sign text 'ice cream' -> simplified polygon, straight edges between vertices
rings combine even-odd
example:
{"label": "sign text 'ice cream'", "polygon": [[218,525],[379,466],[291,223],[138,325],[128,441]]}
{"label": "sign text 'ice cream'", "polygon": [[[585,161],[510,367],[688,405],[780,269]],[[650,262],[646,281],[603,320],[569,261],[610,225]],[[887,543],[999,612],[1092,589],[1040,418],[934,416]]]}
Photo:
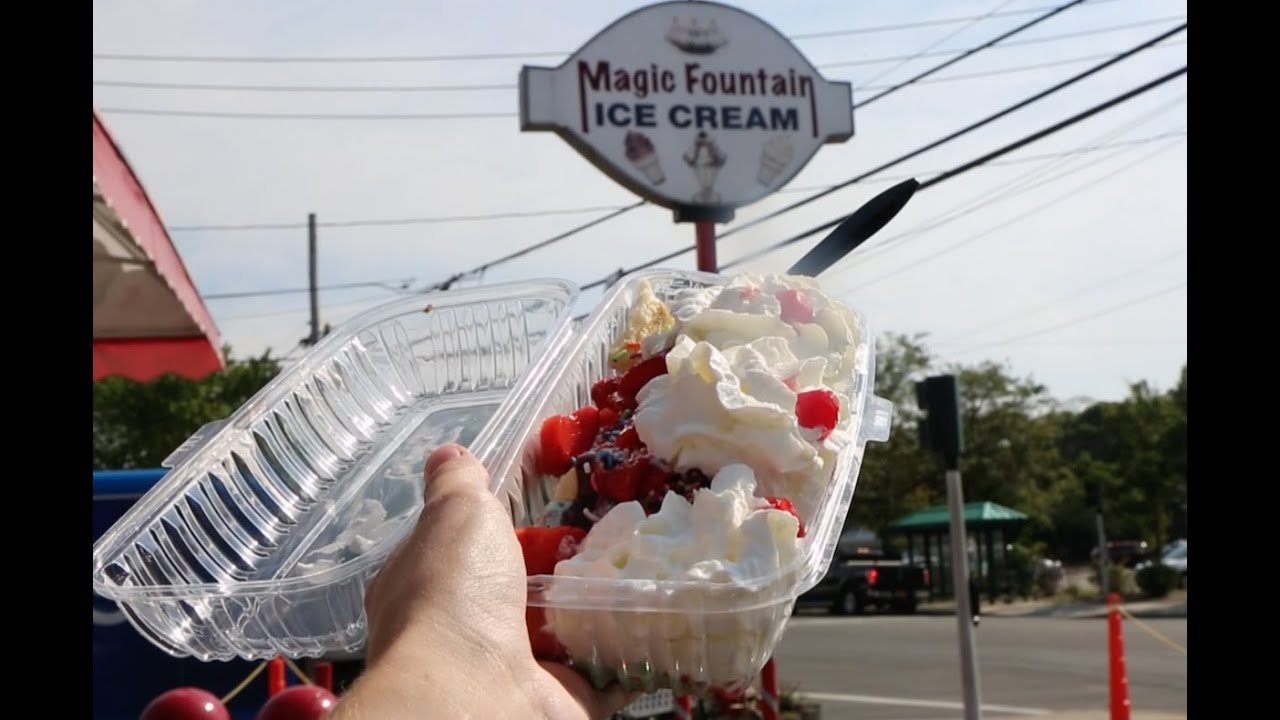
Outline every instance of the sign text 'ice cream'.
{"label": "sign text 'ice cream'", "polygon": [[522,130],[554,130],[612,178],[648,200],[677,210],[677,219],[729,219],[733,210],[765,197],[794,177],[824,143],[846,141],[853,133],[851,85],[827,81],[784,36],[763,21],[736,8],[709,2],[668,2],[642,8],[613,23],[557,68],[524,67],[520,81]]}

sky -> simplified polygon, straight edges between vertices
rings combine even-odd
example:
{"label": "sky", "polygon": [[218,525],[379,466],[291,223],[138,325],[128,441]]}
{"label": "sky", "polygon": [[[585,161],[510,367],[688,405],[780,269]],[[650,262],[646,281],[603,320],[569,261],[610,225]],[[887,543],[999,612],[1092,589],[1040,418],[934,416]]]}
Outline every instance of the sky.
{"label": "sky", "polygon": [[[306,218],[317,214],[319,285],[363,284],[320,293],[321,321],[337,325],[361,311],[398,297],[396,287],[423,287],[574,227],[637,200],[552,133],[520,132],[516,83],[521,65],[554,67],[612,21],[647,2],[559,0],[555,3],[295,0],[273,3],[244,0],[94,0],[94,104],[156,205],[199,291],[205,295],[305,288],[308,278]],[[1185,75],[917,195],[885,229],[819,278],[826,290],[863,312],[876,333],[927,333],[927,344],[945,362],[997,361],[1046,385],[1058,399],[1119,399],[1133,381],[1169,388],[1186,360],[1187,105]],[[1173,0],[1090,0],[855,111],[853,138],[825,146],[780,192],[742,209],[723,231],[853,177],[1026,98],[1186,21],[1186,3]],[[1064,0],[747,0],[733,3],[793,37],[796,45],[827,79],[852,82],[855,103],[1033,19]],[[721,264],[850,212],[896,179],[932,177],[1186,65],[1186,31],[964,137],[719,242]],[[673,223],[670,210],[648,205],[462,282],[459,287],[558,276],[583,285],[692,243],[693,226]],[[310,321],[307,295],[299,293],[206,300],[222,335],[238,357],[262,352],[297,358]],[[398,62],[190,62],[99,58],[99,54],[179,56],[333,58],[527,53],[530,57]],[[300,92],[282,87],[497,85],[496,89],[378,92]],[[782,271],[817,241],[816,237],[733,268],[753,272]],[[324,226],[363,220],[429,219],[550,210],[576,212],[506,219]],[[488,114],[499,117],[401,120],[379,114]],[[141,114],[121,110],[257,114],[248,118]],[[270,92],[173,87],[200,85],[274,87]],[[284,229],[191,229],[191,227],[296,224]],[[600,297],[599,289],[582,292],[578,312],[587,312]],[[356,119],[267,117],[263,115],[373,115]],[[693,269],[691,251],[663,267]]]}

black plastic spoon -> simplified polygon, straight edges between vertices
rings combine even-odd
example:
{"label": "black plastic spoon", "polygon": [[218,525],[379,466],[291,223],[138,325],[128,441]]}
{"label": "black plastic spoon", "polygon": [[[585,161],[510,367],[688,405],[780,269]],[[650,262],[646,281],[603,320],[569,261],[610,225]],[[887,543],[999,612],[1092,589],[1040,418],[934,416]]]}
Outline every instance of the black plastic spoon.
{"label": "black plastic spoon", "polygon": [[816,277],[838,262],[889,223],[909,201],[920,186],[919,181],[913,178],[902,182],[889,188],[872,198],[842,222],[790,268],[788,274]]}

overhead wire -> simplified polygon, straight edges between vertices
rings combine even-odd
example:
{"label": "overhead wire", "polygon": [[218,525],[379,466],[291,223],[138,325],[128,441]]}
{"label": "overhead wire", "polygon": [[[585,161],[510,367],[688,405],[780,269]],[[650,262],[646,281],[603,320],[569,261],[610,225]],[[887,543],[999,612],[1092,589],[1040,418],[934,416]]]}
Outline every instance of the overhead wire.
{"label": "overhead wire", "polygon": [[1180,282],[1146,294],[1058,323],[1032,331],[1019,334],[999,341],[979,344],[954,351],[949,351],[947,355],[956,355],[1013,344],[1071,327],[1119,312],[1140,304],[1170,294],[1186,287],[1188,283],[1184,280]]}
{"label": "overhead wire", "polygon": [[[891,236],[877,239],[875,243],[860,249],[859,258],[864,262],[906,243],[923,233],[967,216],[981,209],[1033,190],[1058,179],[1062,176],[1051,176],[1048,180],[1042,179],[1056,168],[1069,165],[1081,159],[1078,155],[1062,155],[1039,167],[1034,168],[994,188],[988,189],[912,228]],[[1090,139],[1089,144],[1102,145],[1154,119],[1186,101],[1184,94]],[[1081,170],[1107,160],[1135,147],[1131,145],[1119,147],[1113,152],[1085,163]],[[1076,170],[1069,170],[1064,174],[1073,174]]]}
{"label": "overhead wire", "polygon": [[992,227],[945,246],[924,257],[903,265],[891,271],[876,276],[869,280],[861,281],[852,286],[832,292],[837,296],[846,294],[856,288],[863,289],[933,261],[974,242],[990,236],[997,230],[1003,229],[1053,207],[1060,205],[1066,199],[1096,188],[1103,182],[1111,178],[1146,162],[1156,155],[1170,149],[1183,140],[1177,140],[1105,174],[1081,184],[1072,189]]}
{"label": "overhead wire", "polygon": [[1148,272],[1173,260],[1183,257],[1187,254],[1187,248],[1183,246],[1172,252],[1165,254],[1119,273],[1113,274],[1080,287],[1067,294],[1059,296],[1045,303],[1029,308],[1022,308],[1015,312],[1003,315],[982,324],[936,340],[931,340],[931,345],[948,345],[983,333],[1012,321],[1024,319],[1056,307],[1122,281]]}
{"label": "overhead wire", "polygon": [[[1186,29],[1188,23],[1184,22],[1108,59],[1009,106],[955,131],[837,184],[730,228],[716,236],[717,241],[756,226],[828,196],[844,188],[860,182],[992,123],[1063,89],[1071,86]],[[624,272],[632,272],[665,262],[696,248],[690,245],[628,269]],[[582,286],[587,289],[602,285],[609,281],[607,277]],[[828,225],[833,228],[842,218]],[[790,240],[774,247],[780,247],[795,240]]]}
{"label": "overhead wire", "polygon": [[[855,184],[995,121],[1055,92],[1069,86],[1121,61],[1186,28],[1183,23],[1105,61],[967,126],[847,180],[753,219],[717,235],[716,241],[755,226],[827,196],[845,187]],[[737,259],[734,264],[745,262],[791,244],[836,225],[844,220],[844,216],[823,225],[769,246],[765,249]],[[694,250],[695,246],[689,245],[624,270],[623,274],[654,266]],[[607,284],[614,275],[610,275],[582,286],[584,290]],[[1185,64],[1181,70],[1154,82],[1158,85],[1186,72]],[[941,181],[951,169],[924,182],[931,185]],[[1114,104],[1129,99],[1132,95],[1125,94],[1107,102]],[[1112,106],[1104,103],[1105,107],[1097,106],[1086,113],[1095,113]],[[1141,94],[1155,85],[1130,91]],[[1057,132],[1052,128],[1046,128],[1042,133]],[[1079,121],[1069,119],[1068,125]],[[916,192],[925,189],[923,184]],[[985,158],[984,163],[995,158]]]}
{"label": "overhead wire", "polygon": [[[441,62],[548,57],[561,57],[571,54],[571,51],[531,51],[519,52],[456,53],[450,54],[394,56],[249,56],[118,53],[95,52],[92,59],[133,62],[210,63],[354,63]],[[976,19],[982,15],[970,15],[959,17],[800,33],[789,35],[790,40],[803,40],[878,33],[960,23]],[[991,17],[1018,16],[1049,10],[1055,6],[1037,6],[1003,12]],[[1090,5],[1099,5],[1116,0],[1091,0]]]}
{"label": "overhead wire", "polygon": [[[920,183],[916,194],[971,170],[1001,156],[1044,138],[1151,90],[1186,74],[1188,68],[1184,66],[1150,81],[1056,123],[932,177]],[[740,257],[721,267],[727,268],[754,259],[834,227],[849,217],[843,215],[832,220],[781,241]]]}

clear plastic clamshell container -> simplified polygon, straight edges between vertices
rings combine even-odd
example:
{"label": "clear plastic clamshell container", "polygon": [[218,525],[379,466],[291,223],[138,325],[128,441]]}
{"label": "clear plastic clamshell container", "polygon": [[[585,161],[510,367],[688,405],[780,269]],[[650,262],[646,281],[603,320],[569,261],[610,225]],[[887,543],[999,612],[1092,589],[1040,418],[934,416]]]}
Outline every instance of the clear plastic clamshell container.
{"label": "clear plastic clamshell container", "polygon": [[473,442],[532,362],[568,332],[577,287],[565,281],[545,280],[452,291],[391,302],[347,322],[272,381],[227,420],[201,430],[168,460],[168,474],[97,541],[93,549],[93,591],[117,602],[135,629],[170,655],[214,659],[318,656],[359,650],[365,639],[363,589],[420,512],[423,463],[431,448],[453,441],[469,444],[483,462],[493,452]]}
{"label": "clear plastic clamshell container", "polygon": [[[798,596],[819,582],[832,557],[853,496],[866,442],[888,440],[893,405],[873,394],[875,339],[863,316],[857,315],[862,337],[856,357],[852,397],[847,397],[853,440],[837,457],[822,497],[806,499],[816,510],[804,519],[807,531],[797,563],[774,574],[737,584],[541,576],[529,578],[529,605],[543,608],[549,625],[570,654],[571,662],[601,686],[617,680],[631,689],[649,691],[664,688],[697,695],[712,687],[742,687],[758,674],[778,643]],[[523,467],[538,437],[541,421],[550,415],[568,413],[591,402],[591,384],[610,373],[609,352],[622,333],[640,284],[647,280],[658,297],[669,302],[680,290],[726,284],[730,278],[714,274],[658,270],[633,274],[615,285],[575,335],[563,341],[521,381],[522,389],[504,405],[491,431],[502,437],[490,466],[496,493],[510,504],[517,525],[535,523],[553,491],[546,481],[533,478]]]}

